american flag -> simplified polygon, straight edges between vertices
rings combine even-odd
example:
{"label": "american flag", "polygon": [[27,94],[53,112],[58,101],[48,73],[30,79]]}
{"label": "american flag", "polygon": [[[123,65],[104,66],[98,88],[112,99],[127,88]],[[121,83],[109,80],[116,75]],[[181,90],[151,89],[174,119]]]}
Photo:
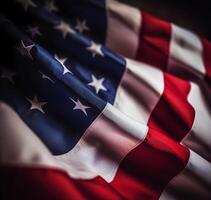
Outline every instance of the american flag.
{"label": "american flag", "polygon": [[1,47],[0,68],[0,199],[61,200],[136,200],[211,199],[211,79],[211,43],[202,36],[186,29],[154,17],[140,9],[112,0],[10,0],[1,2],[0,27],[0,43]]}

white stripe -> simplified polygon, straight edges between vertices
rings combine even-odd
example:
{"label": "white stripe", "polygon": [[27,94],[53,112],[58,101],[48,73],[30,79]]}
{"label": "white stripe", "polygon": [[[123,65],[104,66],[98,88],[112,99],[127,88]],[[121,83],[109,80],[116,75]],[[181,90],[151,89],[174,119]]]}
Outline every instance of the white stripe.
{"label": "white stripe", "polygon": [[162,71],[161,71],[146,64],[137,62],[127,59],[127,69],[124,74],[120,85],[118,89],[116,98],[114,106],[122,112],[127,115],[136,120],[145,124],[147,124],[149,118],[152,111],[156,105],[158,101],[164,90],[164,79]]}
{"label": "white stripe", "polygon": [[86,179],[90,179],[95,177],[99,175],[103,178],[108,182],[112,181],[115,175],[120,163],[125,156],[133,149],[143,141],[147,133],[148,129],[146,126],[142,125],[127,117],[119,111],[109,104],[107,105],[102,113],[93,123],[87,130],[73,149],[69,152],[56,158],[61,162],[63,162],[64,166],[70,172],[71,176],[75,178]]}
{"label": "white stripe", "polygon": [[111,182],[115,175],[121,161],[127,154],[144,140],[148,131],[148,127],[140,124],[122,114],[122,113],[109,104],[105,108],[102,114],[93,122],[73,149],[68,153],[58,156],[53,156],[32,130],[31,130],[9,106],[4,103],[0,103],[0,128],[1,132],[0,137],[0,164],[8,165],[38,167],[53,167],[67,172],[72,178],[91,179],[97,176],[103,177],[106,181]]}
{"label": "white stripe", "polygon": [[199,37],[195,34],[188,30],[184,29],[172,24],[172,32],[170,44],[169,60],[168,69],[171,73],[178,75],[194,77],[192,76],[203,77],[206,71],[203,62],[203,49],[201,41]]}
{"label": "white stripe", "polygon": [[106,46],[114,51],[131,58],[135,58],[136,57],[136,53],[138,49],[139,39],[139,32],[141,25],[141,16],[140,12],[137,8],[129,6],[128,5],[111,0],[107,0],[106,2],[107,12],[107,29]]}
{"label": "white stripe", "polygon": [[189,103],[192,105],[195,111],[195,118],[190,133],[186,136],[182,142],[184,144],[193,150],[206,159],[210,161],[211,161],[211,114],[210,109],[211,105],[210,104],[211,100],[209,92],[207,94],[204,89],[200,89],[198,85],[191,83],[191,89],[188,98]]}
{"label": "white stripe", "polygon": [[210,199],[211,195],[211,163],[210,163],[192,151],[190,151],[190,157],[186,167],[185,168],[181,173],[171,180],[160,197],[160,200],[174,200],[178,199],[183,200],[187,199],[196,200],[201,199],[206,200]]}
{"label": "white stripe", "polygon": [[0,132],[1,130],[0,137],[0,163],[3,164],[27,165],[34,166],[44,166],[60,168],[56,161],[48,150],[45,146],[35,134],[26,125],[15,112],[11,107],[0,101]]}

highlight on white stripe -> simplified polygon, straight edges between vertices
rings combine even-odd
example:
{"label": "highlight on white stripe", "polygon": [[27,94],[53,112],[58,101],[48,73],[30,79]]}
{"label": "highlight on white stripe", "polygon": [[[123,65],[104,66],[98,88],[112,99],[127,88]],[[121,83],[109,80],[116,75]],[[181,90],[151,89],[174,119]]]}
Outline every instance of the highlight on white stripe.
{"label": "highlight on white stripe", "polygon": [[205,67],[203,61],[203,47],[200,38],[195,34],[185,29],[172,24],[172,31],[170,45],[169,56],[168,71],[169,71],[174,74],[179,75],[191,77],[195,76],[198,77],[203,77],[206,72]]}
{"label": "highlight on white stripe", "polygon": [[1,132],[0,137],[0,163],[8,165],[16,165],[37,166],[44,166],[60,168],[59,164],[57,162],[45,146],[31,129],[26,125],[12,108],[6,104],[0,101],[0,128]]}
{"label": "highlight on white stripe", "polygon": [[186,167],[185,168],[181,173],[172,179],[163,192],[160,197],[160,200],[169,200],[182,199],[180,200],[191,199],[196,200],[201,199],[206,200],[210,199],[211,195],[211,163],[204,159],[193,151],[190,151],[190,155],[189,160]]}
{"label": "highlight on white stripe", "polygon": [[144,140],[148,131],[147,127],[127,117],[115,108],[109,104],[107,105],[102,113],[92,124],[87,130],[73,149],[67,153],[59,156],[56,156],[57,160],[63,163],[63,167],[68,171],[69,171],[71,176],[75,178],[86,179],[90,179],[95,177],[100,176],[106,180],[107,182],[111,182],[115,176],[117,170],[121,161],[127,154]]}
{"label": "highlight on white stripe", "polygon": [[191,89],[188,96],[188,100],[189,102],[193,107],[195,111],[195,118],[190,133],[183,139],[182,143],[189,147],[191,149],[196,152],[203,157],[211,162],[211,114],[210,110],[211,104],[211,95],[204,90],[200,89],[198,85],[191,83]]}
{"label": "highlight on white stripe", "polygon": [[147,124],[149,118],[152,111],[156,105],[158,101],[164,90],[164,81],[163,72],[160,70],[143,63],[137,62],[126,58],[126,70],[124,74],[121,82],[118,88],[114,106],[122,112],[132,118],[142,123]]}
{"label": "highlight on white stripe", "polygon": [[107,14],[107,29],[106,46],[114,51],[126,56],[130,58],[135,58],[138,47],[139,41],[139,33],[141,25],[141,15],[139,9],[136,8],[113,0],[107,0],[106,2]]}

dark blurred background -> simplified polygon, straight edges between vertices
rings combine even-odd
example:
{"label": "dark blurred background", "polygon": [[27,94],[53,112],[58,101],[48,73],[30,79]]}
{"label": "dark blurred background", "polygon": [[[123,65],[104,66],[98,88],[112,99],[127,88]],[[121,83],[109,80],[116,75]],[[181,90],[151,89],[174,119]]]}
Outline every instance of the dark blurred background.
{"label": "dark blurred background", "polygon": [[211,0],[207,1],[203,0],[168,0],[119,0],[126,3],[132,5],[136,6],[144,10],[149,12],[155,16],[174,23],[183,27],[185,27],[196,32],[205,36],[210,40],[211,40]]}

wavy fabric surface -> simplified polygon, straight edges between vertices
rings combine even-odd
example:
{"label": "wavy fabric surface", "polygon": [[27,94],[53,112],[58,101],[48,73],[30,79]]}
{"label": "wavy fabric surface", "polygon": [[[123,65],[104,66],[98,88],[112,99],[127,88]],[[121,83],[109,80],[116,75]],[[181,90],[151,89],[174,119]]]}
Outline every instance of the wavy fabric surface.
{"label": "wavy fabric surface", "polygon": [[92,199],[106,200],[175,199],[211,199],[211,86],[211,62],[210,57],[211,43],[204,38],[188,30],[156,18],[137,8],[111,0],[9,0],[0,4],[0,47],[1,51],[0,60],[0,179],[0,199],[75,199],[79,200]]}

